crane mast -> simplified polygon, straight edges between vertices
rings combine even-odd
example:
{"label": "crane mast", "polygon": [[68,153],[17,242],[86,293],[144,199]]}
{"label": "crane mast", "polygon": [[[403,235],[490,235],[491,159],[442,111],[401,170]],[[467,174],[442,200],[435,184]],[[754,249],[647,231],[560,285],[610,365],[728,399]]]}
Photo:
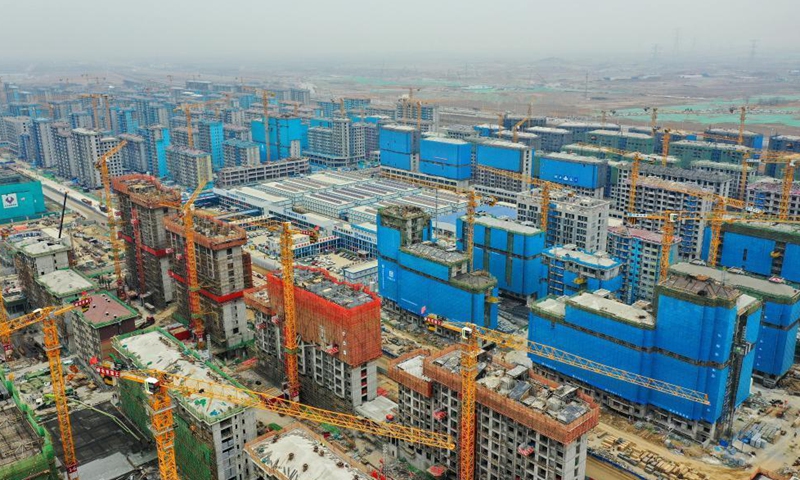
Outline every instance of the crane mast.
{"label": "crane mast", "polygon": [[114,213],[111,192],[111,186],[110,175],[108,167],[108,159],[112,156],[116,154],[127,144],[127,140],[122,140],[118,145],[102,155],[101,159],[97,162],[96,166],[100,171],[104,189],[104,196],[109,232],[116,283],[116,292],[118,297],[124,300],[126,296],[120,256],[121,247],[117,233],[116,218]]}

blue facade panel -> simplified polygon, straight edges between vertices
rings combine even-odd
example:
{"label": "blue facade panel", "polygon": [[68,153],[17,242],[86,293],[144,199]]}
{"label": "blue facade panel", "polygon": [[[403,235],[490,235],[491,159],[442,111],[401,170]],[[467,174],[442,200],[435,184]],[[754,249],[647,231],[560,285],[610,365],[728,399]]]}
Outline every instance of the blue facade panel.
{"label": "blue facade panel", "polygon": [[[772,240],[745,235],[732,232],[724,232],[719,265],[726,267],[737,267],[749,272],[767,276],[771,274],[773,260],[770,254],[775,250],[776,242]],[[704,240],[703,253],[703,259],[708,259],[708,240]],[[705,238],[710,239],[710,232],[707,228]]]}
{"label": "blue facade panel", "polygon": [[398,131],[387,128],[381,128],[379,136],[379,147],[382,153],[385,150],[394,152],[407,154],[418,153],[415,148],[419,148],[415,145],[414,138],[415,132],[407,131]]}
{"label": "blue facade panel", "polygon": [[393,168],[409,171],[411,170],[411,155],[382,149],[380,152],[380,161],[381,165]]}
{"label": "blue facade panel", "polygon": [[796,324],[787,330],[778,329],[767,325],[762,324],[760,328],[758,341],[755,347],[755,357],[754,370],[763,373],[776,376],[781,376],[788,372],[794,361],[794,356],[797,344],[798,325]]}
{"label": "blue facade panel", "polygon": [[29,217],[34,218],[40,216],[46,212],[41,182],[37,181],[32,181],[26,177],[20,177],[21,183],[0,185],[0,222],[5,222],[24,219]]}
{"label": "blue facade panel", "polygon": [[605,187],[607,178],[604,172],[607,169],[601,169],[601,165],[588,163],[584,164],[556,159],[552,159],[545,156],[540,159],[539,164],[539,178],[564,185],[595,189]]}
{"label": "blue facade panel", "polygon": [[449,165],[465,165],[471,163],[472,145],[466,142],[462,142],[444,141],[433,138],[434,139],[422,139],[420,143],[420,160],[433,161]]}
{"label": "blue facade panel", "polygon": [[800,263],[800,245],[797,244],[787,243],[785,248],[782,268],[781,271],[781,276],[791,282],[800,283],[800,268],[796,268]]}
{"label": "blue facade panel", "polygon": [[476,160],[477,164],[495,168],[517,172],[522,172],[523,163],[522,160],[522,151],[516,148],[507,148],[496,146],[478,144],[476,152]]}
{"label": "blue facade panel", "polygon": [[[424,174],[456,180],[466,180],[471,178],[472,174],[472,169],[470,164],[458,166],[445,165],[435,162],[420,160],[419,165],[419,171]],[[380,155],[383,156],[383,150]]]}

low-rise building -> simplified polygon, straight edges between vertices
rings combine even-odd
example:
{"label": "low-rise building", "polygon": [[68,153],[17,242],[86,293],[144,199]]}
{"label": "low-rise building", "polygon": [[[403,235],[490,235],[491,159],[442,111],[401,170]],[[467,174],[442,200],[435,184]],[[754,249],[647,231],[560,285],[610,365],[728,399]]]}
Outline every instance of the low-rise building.
{"label": "low-rise building", "polygon": [[138,312],[124,303],[108,290],[87,295],[92,301],[86,309],[76,309],[68,313],[73,328],[75,352],[79,359],[88,365],[92,358],[103,360],[113,351],[111,341],[113,337],[131,332],[136,329],[135,323],[139,316]]}

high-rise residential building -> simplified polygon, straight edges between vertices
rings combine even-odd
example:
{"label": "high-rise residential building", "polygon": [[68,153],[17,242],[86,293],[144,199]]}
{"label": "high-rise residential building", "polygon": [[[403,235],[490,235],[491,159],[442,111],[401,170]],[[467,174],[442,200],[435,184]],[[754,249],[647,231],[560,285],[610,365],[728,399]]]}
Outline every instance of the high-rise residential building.
{"label": "high-rise residential building", "polygon": [[[761,301],[731,286],[702,275],[672,274],[656,288],[654,306],[649,309],[628,305],[610,298],[607,292],[582,292],[570,297],[541,299],[530,306],[529,339],[563,350],[591,361],[614,364],[617,368],[699,392],[695,400],[673,395],[545,358],[531,355],[535,370],[550,378],[577,383],[589,391],[608,408],[631,420],[645,420],[673,433],[704,442],[733,434],[730,429],[737,408],[749,395],[758,329],[763,307]],[[707,399],[708,405],[698,403]]]}
{"label": "high-rise residential building", "polygon": [[[719,128],[707,128],[703,134],[707,141],[719,143],[738,144],[740,134],[739,129],[727,128],[729,129]],[[744,130],[741,134],[743,141],[743,145],[750,148],[760,150],[763,146],[764,135],[750,131]]]}
{"label": "high-rise residential building", "polygon": [[588,252],[573,245],[551,247],[543,251],[541,257],[542,270],[540,283],[538,287],[538,298],[543,298],[549,295],[559,296],[575,294],[581,291],[594,291],[602,289],[614,295],[622,287],[621,264],[619,260],[612,258],[607,252]]}
{"label": "high-rise residential building", "polygon": [[573,134],[569,130],[558,128],[541,126],[537,126],[526,129],[526,132],[534,134],[538,136],[540,140],[541,150],[544,152],[558,152],[562,151],[563,147],[572,143],[573,141]]}
{"label": "high-rise residential building", "polygon": [[[357,407],[377,397],[377,362],[381,355],[380,300],[377,295],[359,286],[344,283],[333,278],[327,271],[299,266],[295,271],[295,297],[296,325],[299,339],[298,360],[301,402],[328,409],[352,411]],[[245,294],[245,302],[255,310],[256,346],[261,368],[269,378],[279,384],[286,379],[285,371],[283,282],[280,274],[270,273],[267,277],[266,291]]]}
{"label": "high-rise residential building", "polygon": [[746,156],[752,159],[753,149],[743,145],[738,145],[695,140],[683,140],[670,143],[670,154],[680,159],[683,167],[688,167],[693,161],[702,160],[708,160],[723,163],[729,163],[741,165]]}
{"label": "high-rise residential building", "polygon": [[142,173],[148,172],[147,145],[145,139],[139,135],[129,134],[122,134],[117,137],[127,142],[120,152],[123,170]]}
{"label": "high-rise residential building", "polygon": [[[608,222],[610,209],[610,201],[589,197],[578,196],[562,191],[552,191],[550,195],[550,203],[546,235],[546,245],[566,245],[571,244],[583,250],[590,252],[605,251],[607,243]],[[541,192],[539,188],[529,192],[517,195],[518,221],[529,222],[538,228],[541,224],[540,220],[541,212]]]}
{"label": "high-rise residential building", "polygon": [[594,145],[633,152],[638,152],[644,154],[650,154],[654,152],[654,140],[653,136],[647,134],[600,129],[589,131],[586,135],[585,142]]}
{"label": "high-rise residential building", "polygon": [[202,151],[179,146],[172,145],[166,148],[166,155],[167,169],[171,178],[180,185],[189,190],[193,190],[199,186],[202,182],[211,182],[213,173],[212,172],[211,155]]}
{"label": "high-rise residential building", "polygon": [[47,118],[37,118],[32,121],[30,131],[34,148],[34,155],[36,166],[43,168],[52,168],[56,166],[56,160],[55,149],[52,125],[52,120]]}
{"label": "high-rise residential building", "polygon": [[228,139],[223,142],[223,149],[224,167],[229,168],[241,166],[255,166],[261,164],[260,157],[260,152],[259,145],[253,142],[235,139]]}
{"label": "high-rise residential building", "polygon": [[[679,258],[685,260],[695,259],[700,257],[706,226],[709,222],[703,217],[708,217],[711,212],[714,200],[706,196],[700,197],[685,190],[689,184],[668,181],[653,177],[638,178],[634,212],[641,214],[659,214],[665,211],[683,212],[689,215],[695,215],[702,218],[676,222],[674,234],[682,239],[679,248]],[[636,227],[656,232],[663,228],[663,221],[659,219],[636,218]],[[619,212],[627,212],[627,203],[618,196],[617,201]],[[625,184],[623,188],[630,189],[629,184]]]}
{"label": "high-rise residential building", "polygon": [[[617,293],[617,297],[627,305],[641,300],[649,302],[653,300],[654,291],[659,279],[663,238],[663,234],[628,226],[614,226],[608,228],[608,251],[611,256],[622,263],[622,287]],[[680,237],[673,237],[669,255],[670,263],[677,259]]]}
{"label": "high-rise residential building", "polygon": [[32,122],[31,117],[25,116],[9,116],[0,118],[0,140],[7,142],[11,152],[22,158],[25,148],[22,135],[29,134]]}
{"label": "high-rise residential building", "polygon": [[68,179],[77,179],[78,175],[78,161],[76,156],[75,143],[71,128],[67,123],[58,122],[51,125],[55,155],[56,169],[58,176]]}
{"label": "high-rise residential building", "polygon": [[289,89],[289,99],[292,101],[298,102],[305,105],[311,103],[311,94],[310,90],[303,88],[293,88],[295,87]]}
{"label": "high-rise residential building", "polygon": [[438,130],[440,120],[439,113],[439,107],[422,102],[418,103],[412,100],[410,101],[401,100],[397,102],[395,109],[395,118],[402,121],[403,123],[416,126],[419,125],[418,129],[422,132],[434,132]]}
{"label": "high-rise residential building", "polygon": [[[119,139],[112,137],[104,137],[100,131],[78,128],[72,130],[75,146],[75,151],[78,167],[78,179],[84,188],[93,189],[102,188],[102,181],[97,164],[101,157],[119,144]],[[112,178],[123,174],[121,154],[118,152],[108,158],[107,162],[109,173]]]}
{"label": "high-rise residential building", "polygon": [[168,176],[169,172],[167,166],[166,150],[170,143],[170,130],[162,125],[157,124],[138,129],[138,135],[144,139],[145,143],[146,159],[147,167],[146,171],[158,178],[162,178]]}
{"label": "high-rise residential building", "polygon": [[[184,396],[176,392],[169,392],[173,400],[174,433],[175,439],[174,452],[178,473],[181,478],[228,480],[250,479],[252,468],[244,451],[245,444],[257,437],[257,423],[255,409],[243,407],[233,403],[199,395]],[[186,347],[167,332],[158,328],[150,328],[115,337],[111,340],[117,357],[128,370],[151,369],[174,372],[184,377],[223,384],[237,385],[235,381],[222,372],[220,365],[204,359],[195,351]],[[120,410],[140,431],[150,435],[151,416],[148,407],[148,396],[138,382],[118,381],[116,391],[120,399]]]}
{"label": "high-rise residential building", "polygon": [[[244,290],[252,287],[252,270],[250,256],[243,248],[247,241],[247,234],[242,228],[220,221],[209,215],[194,214],[196,266],[200,288],[200,307],[204,320],[205,330],[210,340],[212,352],[218,355],[228,357],[237,355],[245,350],[248,344],[253,338],[253,333],[248,327],[246,308],[243,297]],[[183,324],[189,324],[191,316],[188,299],[186,255],[176,254],[171,256],[170,276],[175,279],[177,306],[175,315]],[[186,252],[183,221],[177,216],[167,216],[164,221],[173,252]]]}
{"label": "high-rise residential building", "polygon": [[69,121],[71,128],[93,129],[94,125],[92,113],[85,111],[78,111],[70,113],[69,117]]}
{"label": "high-rise residential building", "polygon": [[[760,210],[766,215],[776,216],[780,214],[780,210],[783,188],[783,180],[774,178],[761,178],[751,183],[747,188],[747,202]],[[789,191],[788,216],[795,216],[800,215],[800,182],[794,181]]]}
{"label": "high-rise residential building", "polygon": [[617,132],[621,131],[621,126],[612,124],[599,122],[577,122],[569,121],[556,124],[549,124],[546,126],[555,127],[560,129],[569,131],[572,135],[570,143],[574,142],[579,143],[585,143],[589,141],[589,132],[599,130],[606,132]]}
{"label": "high-rise residential building", "polygon": [[198,122],[197,126],[193,132],[194,139],[194,148],[210,154],[212,161],[212,169],[216,171],[224,166],[223,147],[224,135],[222,122],[214,120],[209,120],[203,119]]}
{"label": "high-rise residential building", "polygon": [[[693,170],[720,174],[731,178],[731,183],[729,191],[729,196],[737,199],[746,199],[746,186],[755,181],[758,175],[758,167],[754,165],[746,167],[746,174],[743,174],[743,166],[732,164],[715,162],[707,160],[692,161],[690,167]],[[745,188],[744,198],[742,198],[742,181],[743,175]]]}
{"label": "high-rise residential building", "polygon": [[[490,480],[521,479],[540,479],[583,480],[585,476],[588,434],[598,424],[599,406],[576,387],[554,382],[531,372],[528,367],[505,363],[498,352],[480,351],[478,360],[480,364],[476,388],[476,418],[474,464],[475,478]],[[440,351],[416,350],[405,354],[389,362],[388,375],[399,384],[397,422],[403,425],[449,434],[453,438],[458,438],[460,429],[460,408],[462,396],[462,384],[460,374],[462,352],[459,344]],[[459,449],[452,450],[438,449],[400,442],[398,455],[409,459],[418,468],[432,471],[447,478],[459,478]],[[547,408],[536,407],[539,402]]]}
{"label": "high-rise residential building", "polygon": [[128,284],[137,292],[144,301],[158,308],[163,308],[174,299],[174,284],[168,274],[169,264],[169,238],[164,226],[164,218],[173,212],[166,204],[179,204],[181,200],[179,190],[164,188],[158,180],[153,177],[138,174],[121,176],[112,180],[112,185],[117,196],[121,216],[119,236],[125,243],[125,258]]}
{"label": "high-rise residential building", "polygon": [[330,126],[317,126],[308,128],[308,148],[304,153],[312,163],[334,168],[353,166],[356,162],[352,159],[351,146],[351,138],[352,122],[349,118],[335,117],[326,122]]}
{"label": "high-rise residential building", "polygon": [[531,177],[533,173],[533,150],[525,145],[504,140],[490,139],[475,140],[475,162],[473,175],[475,190],[483,194],[493,196],[498,199],[511,202],[515,201],[518,193],[530,190],[531,185],[523,181],[498,173],[480,168],[484,166],[505,171],[525,177]]}
{"label": "high-rise residential building", "polygon": [[610,177],[608,161],[601,159],[571,153],[555,152],[534,158],[535,169],[538,173],[537,177],[543,180],[562,185],[580,195],[597,198],[603,198]]}
{"label": "high-rise residential building", "polygon": [[[724,173],[720,170],[707,170],[703,168],[693,169],[674,167],[665,167],[658,165],[640,164],[639,178],[651,178],[680,183],[685,188],[709,191],[721,196],[731,196],[737,193],[733,191],[734,181],[732,175]],[[612,176],[617,178],[616,183],[611,186],[610,196],[614,201],[614,208],[620,211],[626,210],[630,189],[630,176],[632,169],[632,162],[615,162],[612,168]],[[742,166],[736,166],[740,172]]]}
{"label": "high-rise residential building", "polygon": [[224,140],[232,139],[244,141],[252,141],[252,135],[251,128],[242,125],[226,123],[223,127]]}

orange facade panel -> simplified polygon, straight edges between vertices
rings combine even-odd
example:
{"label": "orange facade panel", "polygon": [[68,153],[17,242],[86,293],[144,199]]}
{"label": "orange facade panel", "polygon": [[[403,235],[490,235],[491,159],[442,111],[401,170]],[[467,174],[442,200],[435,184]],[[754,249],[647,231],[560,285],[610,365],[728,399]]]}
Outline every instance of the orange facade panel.
{"label": "orange facade panel", "polygon": [[[521,403],[479,385],[476,389],[476,402],[481,404],[527,427],[559,442],[566,444],[570,443],[588,432],[599,424],[599,406],[588,396],[579,391],[579,398],[588,404],[590,411],[568,424],[562,423],[542,412],[532,409]],[[461,379],[460,375],[432,363],[434,360],[447,353],[460,349],[460,345],[453,345],[432,356],[425,358],[423,365],[424,375],[456,392],[461,392]],[[559,384],[529,372],[530,379],[554,389]]]}
{"label": "orange facade panel", "polygon": [[[303,341],[317,345],[333,356],[352,366],[357,366],[381,357],[380,301],[378,297],[363,286],[346,283],[334,278],[326,270],[297,266],[294,271],[306,271],[314,274],[318,280],[322,280],[345,286],[355,293],[361,292],[369,296],[369,301],[351,308],[345,307],[296,284],[294,290],[297,331]],[[281,319],[284,313],[283,282],[277,271],[267,274],[267,287],[271,304]]]}
{"label": "orange facade panel", "polygon": [[397,366],[404,362],[418,356],[430,357],[431,351],[427,349],[416,349],[389,361],[387,371],[389,378],[402,385],[407,387],[413,391],[428,398],[432,397],[432,382],[411,374]]}

